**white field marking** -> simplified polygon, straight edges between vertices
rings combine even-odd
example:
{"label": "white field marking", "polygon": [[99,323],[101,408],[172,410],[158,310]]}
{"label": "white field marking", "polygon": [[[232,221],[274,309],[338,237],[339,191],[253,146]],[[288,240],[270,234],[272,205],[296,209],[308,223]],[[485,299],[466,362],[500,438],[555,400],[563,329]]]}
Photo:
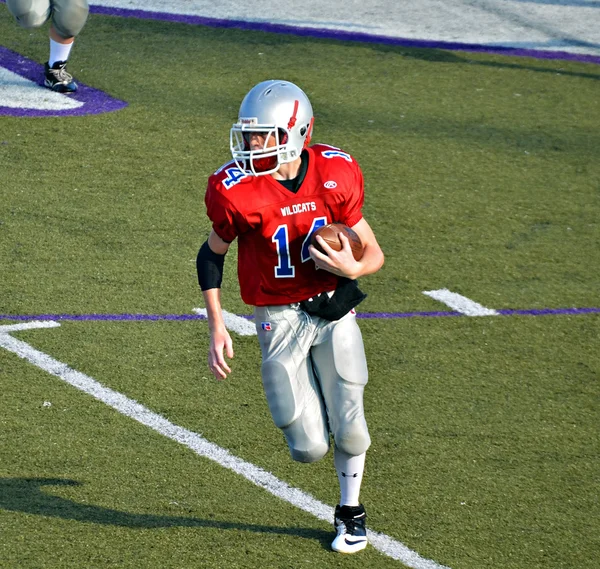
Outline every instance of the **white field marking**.
{"label": "white field marking", "polygon": [[[255,325],[254,323],[249,321],[245,318],[241,317],[223,310],[223,317],[226,328],[240,335],[245,336],[257,335]],[[202,316],[207,316],[207,310],[203,308],[194,308],[193,312]]]}
{"label": "white field marking", "polygon": [[33,329],[48,328],[53,328],[61,326],[58,322],[52,321],[30,321],[24,323],[9,325],[4,325],[0,326],[0,335],[7,334],[11,332],[18,331]]}
{"label": "white field marking", "polygon": [[487,316],[498,315],[498,311],[487,308],[457,293],[453,293],[447,289],[439,289],[441,290],[427,291],[423,291],[424,294],[447,305],[452,309],[468,316]]}
{"label": "white field marking", "polygon": [[222,0],[218,2],[211,0],[91,0],[89,4],[111,8],[132,9],[233,20],[359,32],[383,36],[411,39],[516,47],[523,49],[553,50],[600,55],[600,13],[594,0],[575,2],[552,0],[543,1],[437,0],[421,0],[417,2],[402,2],[394,0],[382,0],[375,2],[366,2],[359,0],[308,0],[293,3],[288,1],[270,3],[267,19],[257,16],[265,14],[265,2],[261,0]]}
{"label": "white field marking", "polygon": [[34,82],[11,71],[1,66],[0,67],[0,106],[12,108],[44,110],[69,110],[81,107],[84,103],[70,98],[69,97],[40,86]]}
{"label": "white field marking", "polygon": [[[50,321],[41,322],[33,321],[16,325],[0,326],[0,346],[71,385],[164,436],[185,446],[201,456],[207,458],[236,473],[275,496],[324,521],[329,523],[333,520],[334,509],[299,489],[290,486],[270,473],[233,455],[228,451],[205,439],[198,434],[176,425],[137,402],[116,391],[111,390],[95,380],[27,344],[9,335],[10,332],[38,328],[47,328],[60,326],[58,322]],[[371,544],[379,551],[413,569],[450,569],[431,560],[424,558],[401,543],[386,535],[369,530],[368,534]]]}

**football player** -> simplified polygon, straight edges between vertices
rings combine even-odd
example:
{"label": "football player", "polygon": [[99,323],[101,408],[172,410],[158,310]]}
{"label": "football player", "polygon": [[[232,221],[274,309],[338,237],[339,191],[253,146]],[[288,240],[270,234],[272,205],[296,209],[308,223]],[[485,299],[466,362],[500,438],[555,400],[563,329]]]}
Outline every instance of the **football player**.
{"label": "football player", "polygon": [[87,0],[7,0],[7,7],[19,24],[26,28],[36,28],[41,26],[51,19],[49,60],[45,64],[44,85],[52,90],[63,93],[74,93],[77,89],[77,85],[73,78],[66,70],[67,61],[74,43],[75,38],[83,28],[88,17],[89,9]]}
{"label": "football player", "polygon": [[[217,379],[224,379],[231,371],[227,359],[234,356],[232,341],[223,321],[220,293],[225,255],[233,241],[238,238],[238,275],[243,301],[254,308],[255,322],[262,355],[261,378],[274,424],[283,431],[293,460],[310,463],[322,459],[329,450],[331,434],[334,442],[334,462],[342,494],[335,510],[334,525],[337,533],[331,548],[341,553],[354,553],[367,547],[366,511],[358,499],[370,438],[364,414],[363,395],[368,373],[362,338],[353,308],[365,297],[356,284],[357,278],[380,270],[385,258],[369,224],[363,216],[363,175],[355,159],[345,151],[322,144],[309,145],[314,122],[312,106],[305,93],[290,81],[268,80],[253,87],[241,102],[238,120],[230,130],[230,147],[233,159],[209,177],[205,200],[212,231],[197,255],[198,278],[206,306],[210,330],[209,367]],[[347,237],[341,236],[343,248],[337,253],[318,236],[325,255],[310,244],[311,232],[331,222],[340,222],[352,228],[359,236],[365,249],[360,261],[355,261]]]}

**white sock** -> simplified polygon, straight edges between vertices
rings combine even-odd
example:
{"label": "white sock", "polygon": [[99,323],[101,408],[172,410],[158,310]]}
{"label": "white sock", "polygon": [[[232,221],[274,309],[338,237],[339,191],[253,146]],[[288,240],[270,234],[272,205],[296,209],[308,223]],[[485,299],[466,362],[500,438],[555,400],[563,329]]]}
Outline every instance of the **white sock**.
{"label": "white sock", "polygon": [[356,456],[350,455],[334,447],[334,462],[338,477],[341,492],[340,505],[359,506],[359,497],[364,470],[366,453]]}
{"label": "white sock", "polygon": [[50,39],[50,52],[48,64],[51,68],[57,61],[67,61],[74,42],[63,44]]}

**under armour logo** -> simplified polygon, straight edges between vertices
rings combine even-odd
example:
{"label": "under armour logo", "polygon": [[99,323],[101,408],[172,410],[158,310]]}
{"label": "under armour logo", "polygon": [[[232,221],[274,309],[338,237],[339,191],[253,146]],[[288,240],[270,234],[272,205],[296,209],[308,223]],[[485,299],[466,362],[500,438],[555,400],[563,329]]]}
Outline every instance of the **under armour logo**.
{"label": "under armour logo", "polygon": [[358,477],[358,473],[348,474],[347,474],[343,472],[341,473],[343,477],[350,477],[354,478]]}

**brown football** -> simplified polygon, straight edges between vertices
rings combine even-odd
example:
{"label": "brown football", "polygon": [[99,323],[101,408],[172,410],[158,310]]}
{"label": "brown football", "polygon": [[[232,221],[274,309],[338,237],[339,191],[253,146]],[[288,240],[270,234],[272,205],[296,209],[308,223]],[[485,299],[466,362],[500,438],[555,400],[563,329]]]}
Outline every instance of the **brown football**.
{"label": "brown football", "polygon": [[314,231],[311,236],[311,244],[318,250],[324,254],[323,250],[316,240],[317,235],[323,238],[326,243],[333,249],[337,251],[342,250],[342,243],[338,234],[343,233],[349,240],[353,255],[356,261],[361,260],[364,250],[363,244],[356,232],[346,225],[341,223],[332,223],[321,227]]}

